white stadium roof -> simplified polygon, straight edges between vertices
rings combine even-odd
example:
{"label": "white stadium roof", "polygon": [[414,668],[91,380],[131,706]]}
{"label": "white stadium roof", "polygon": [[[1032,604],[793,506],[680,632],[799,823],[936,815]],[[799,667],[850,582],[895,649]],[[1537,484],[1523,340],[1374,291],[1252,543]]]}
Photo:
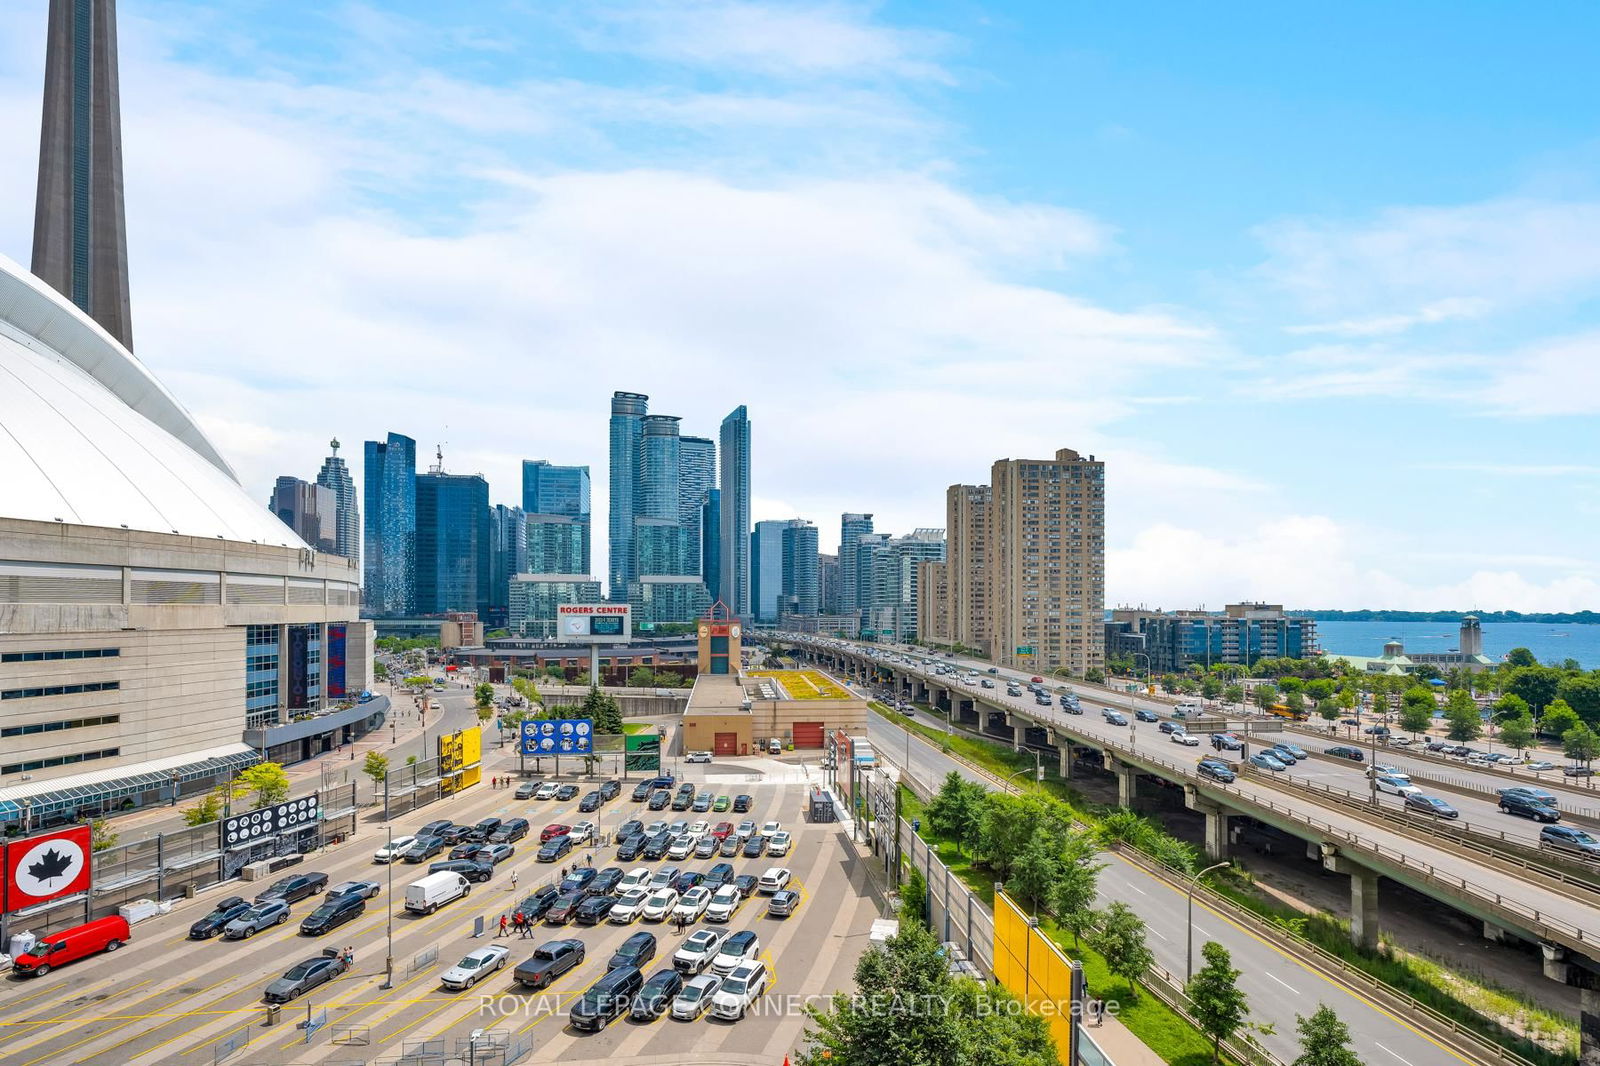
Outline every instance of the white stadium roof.
{"label": "white stadium roof", "polygon": [[301,547],[304,543],[263,504],[246,495],[228,464],[184,408],[139,361],[68,300],[10,259],[0,254],[0,493],[0,516]]}

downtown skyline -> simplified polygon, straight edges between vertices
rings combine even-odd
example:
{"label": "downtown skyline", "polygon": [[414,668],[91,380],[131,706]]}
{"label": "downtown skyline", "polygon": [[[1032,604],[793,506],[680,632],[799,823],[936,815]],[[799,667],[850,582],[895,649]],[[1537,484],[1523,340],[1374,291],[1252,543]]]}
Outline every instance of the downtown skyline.
{"label": "downtown skyline", "polygon": [[[1577,118],[1543,80],[1476,77],[1406,47],[1425,27],[1403,19],[1343,77],[1296,81],[1282,70],[1319,67],[1345,30],[1290,33],[1268,64],[1277,97],[1257,99],[1259,73],[1198,65],[1172,46],[1190,28],[1177,9],[1159,33],[1134,41],[1108,23],[1020,6],[987,25],[937,5],[922,12],[852,7],[737,5],[754,31],[741,41],[711,35],[693,50],[638,5],[609,5],[564,26],[505,21],[513,55],[537,55],[542,74],[527,75],[465,22],[439,28],[370,10],[363,21],[290,3],[272,26],[233,6],[123,2],[120,31],[128,122],[129,234],[142,357],[175,387],[258,499],[282,472],[314,472],[328,435],[374,440],[393,427],[486,477],[503,503],[526,456],[590,467],[605,499],[604,450],[592,416],[616,386],[650,393],[706,435],[732,404],[747,402],[763,436],[753,457],[751,521],[810,517],[829,553],[840,511],[875,512],[883,530],[939,525],[946,486],[980,481],[994,457],[1047,454],[1063,444],[1100,455],[1117,473],[1107,486],[1107,601],[1183,607],[1255,597],[1306,607],[1581,609],[1598,598],[1591,526],[1597,475],[1583,448],[1594,416],[1583,295],[1596,279],[1582,251],[1592,213]],[[17,144],[35,144],[43,4],[0,11],[0,111]],[[1488,55],[1496,36],[1555,38],[1537,18],[1513,29],[1481,11],[1448,26],[1456,54]],[[0,206],[0,251],[26,261],[31,198]],[[1387,103],[1403,55],[1437,74],[1438,95]],[[264,300],[297,307],[293,332],[271,323],[240,337],[230,323]],[[1243,55],[1260,38],[1228,16],[1207,37]],[[433,97],[397,94],[379,71],[436,77]],[[7,188],[32,184],[31,151],[0,168]],[[482,380],[514,380],[531,358],[538,367],[528,392],[483,389]],[[251,37],[207,57],[194,43],[223,28]],[[1074,62],[1045,69],[1044,52],[1070,41]],[[776,25],[799,47],[786,62],[770,44]],[[1504,522],[1532,493],[1540,521]],[[1193,172],[1186,197],[1151,179]],[[318,33],[350,63],[305,49]],[[709,163],[673,147],[685,129]],[[458,105],[475,100],[493,116],[470,122]],[[189,158],[196,136],[229,150]],[[343,133],[312,112],[310,101],[341,116]],[[1052,100],[1082,111],[1048,125]],[[1550,119],[1536,129],[1515,121],[1534,107]],[[202,280],[212,289],[203,307],[186,298]],[[742,264],[733,286],[713,262]],[[1070,148],[1092,165],[1055,166]],[[228,231],[225,248],[191,235]],[[1459,501],[1458,516],[1420,498]],[[465,160],[442,172],[426,156]]]}

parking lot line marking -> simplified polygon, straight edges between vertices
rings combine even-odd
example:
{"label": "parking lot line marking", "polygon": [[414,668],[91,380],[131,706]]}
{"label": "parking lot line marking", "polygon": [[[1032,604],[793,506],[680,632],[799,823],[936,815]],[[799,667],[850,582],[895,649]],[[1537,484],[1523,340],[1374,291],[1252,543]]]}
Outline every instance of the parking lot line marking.
{"label": "parking lot line marking", "polygon": [[[37,1058],[21,1064],[21,1066],[31,1066],[113,1033],[142,1018],[155,1016],[151,1014],[140,1015],[136,1014],[102,1032],[96,1033],[61,1048],[54,1049]],[[13,1055],[33,1049],[43,1044],[49,1043],[55,1037],[46,1037],[38,1041],[16,1048],[9,1048],[7,1053]],[[225,983],[234,977],[231,975],[200,990],[199,994]],[[146,997],[144,1002],[149,1002],[174,990],[164,990]]]}
{"label": "parking lot line marking", "polygon": [[[91,1000],[76,1008],[73,1008],[62,1014],[45,1019],[32,1021],[0,1022],[0,1027],[35,1027],[59,1023],[71,1019],[71,1016],[96,1004],[96,1000]],[[124,989],[118,990],[118,994],[125,994],[153,982],[156,978],[148,978]],[[59,992],[54,988],[48,988],[43,991],[33,994],[32,999],[54,992]],[[7,1001],[6,1006],[9,1011],[14,1008],[17,1001]]]}

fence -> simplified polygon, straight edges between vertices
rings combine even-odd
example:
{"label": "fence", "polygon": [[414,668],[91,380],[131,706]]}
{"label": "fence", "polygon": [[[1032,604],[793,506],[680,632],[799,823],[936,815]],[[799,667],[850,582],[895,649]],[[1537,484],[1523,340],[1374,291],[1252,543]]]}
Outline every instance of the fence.
{"label": "fence", "polygon": [[903,818],[898,823],[900,853],[912,867],[922,872],[928,887],[927,902],[929,925],[942,942],[954,942],[986,976],[994,973],[994,922],[987,909]]}
{"label": "fence", "polygon": [[390,768],[385,777],[382,791],[385,821],[406,814],[441,798],[444,794],[439,758],[434,756],[412,763]]}

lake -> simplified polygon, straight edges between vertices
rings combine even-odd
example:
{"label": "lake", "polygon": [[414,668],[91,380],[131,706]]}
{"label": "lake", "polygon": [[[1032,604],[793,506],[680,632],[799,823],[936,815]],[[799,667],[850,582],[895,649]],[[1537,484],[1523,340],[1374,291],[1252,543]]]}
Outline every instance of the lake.
{"label": "lake", "polygon": [[[1398,637],[1408,652],[1445,652],[1459,647],[1459,624],[1454,622],[1352,621],[1317,621],[1320,646],[1331,656],[1342,654],[1379,657],[1387,640]],[[1575,659],[1587,669],[1600,668],[1600,624],[1504,623],[1482,623],[1483,654],[1496,660],[1513,648],[1526,646],[1541,663],[1560,662],[1568,658]]]}

